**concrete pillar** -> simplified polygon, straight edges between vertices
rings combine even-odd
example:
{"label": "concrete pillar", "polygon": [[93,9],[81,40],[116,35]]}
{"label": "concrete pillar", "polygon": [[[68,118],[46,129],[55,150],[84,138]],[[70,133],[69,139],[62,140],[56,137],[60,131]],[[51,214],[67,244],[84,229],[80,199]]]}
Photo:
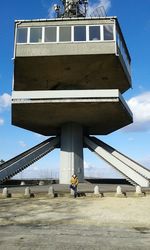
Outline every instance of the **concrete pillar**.
{"label": "concrete pillar", "polygon": [[115,196],[118,197],[126,197],[126,193],[124,192],[122,192],[122,190],[120,186],[117,186],[116,191],[116,192]]}
{"label": "concrete pillar", "polygon": [[9,193],[8,188],[4,187],[6,188],[3,188],[2,192],[2,196],[3,198],[7,198],[11,197],[11,193]]}
{"label": "concrete pillar", "polygon": [[26,187],[25,190],[24,196],[29,197],[30,197],[31,191],[29,187]]}
{"label": "concrete pillar", "polygon": [[21,181],[20,185],[23,186],[25,185],[25,182],[23,181]]}
{"label": "concrete pillar", "polygon": [[82,127],[79,125],[75,123],[68,123],[64,125],[63,124],[61,131],[61,144],[60,163],[60,171],[59,180],[60,184],[69,184],[72,174],[76,174],[78,176],[79,182],[83,182],[84,180],[83,156],[83,136]]}
{"label": "concrete pillar", "polygon": [[120,186],[117,186],[116,191],[117,195],[121,195],[122,194],[122,190]]}
{"label": "concrete pillar", "polygon": [[141,194],[142,192],[142,190],[140,186],[136,186],[136,192],[137,194]]}
{"label": "concrete pillar", "polygon": [[99,186],[95,186],[94,189],[94,195],[99,195],[100,193]]}
{"label": "concrete pillar", "polygon": [[100,193],[100,189],[99,186],[95,186],[94,189],[94,196],[99,197],[103,197],[104,195],[101,191]]}
{"label": "concrete pillar", "polygon": [[50,186],[48,190],[48,195],[50,198],[54,198],[55,196],[55,194],[53,186]]}
{"label": "concrete pillar", "polygon": [[44,185],[44,181],[39,181],[39,186],[43,186]]}
{"label": "concrete pillar", "polygon": [[145,192],[143,192],[141,187],[140,186],[136,186],[136,189],[135,196],[140,197],[145,195]]}

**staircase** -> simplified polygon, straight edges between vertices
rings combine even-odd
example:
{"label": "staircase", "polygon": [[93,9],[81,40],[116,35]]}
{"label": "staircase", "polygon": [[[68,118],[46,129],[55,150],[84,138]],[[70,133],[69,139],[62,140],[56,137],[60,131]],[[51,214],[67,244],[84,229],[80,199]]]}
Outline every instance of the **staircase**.
{"label": "staircase", "polygon": [[122,154],[118,151],[111,147],[107,144],[104,143],[95,137],[84,137],[84,142],[91,151],[93,151],[111,165],[122,174],[124,175],[126,179],[134,185],[139,185],[142,187],[149,187],[150,171],[141,165]]}
{"label": "staircase", "polygon": [[59,137],[50,137],[52,138],[48,139],[41,143],[22,153],[15,157],[0,165],[0,183],[12,177],[20,172],[47,154],[54,149],[59,145]]}

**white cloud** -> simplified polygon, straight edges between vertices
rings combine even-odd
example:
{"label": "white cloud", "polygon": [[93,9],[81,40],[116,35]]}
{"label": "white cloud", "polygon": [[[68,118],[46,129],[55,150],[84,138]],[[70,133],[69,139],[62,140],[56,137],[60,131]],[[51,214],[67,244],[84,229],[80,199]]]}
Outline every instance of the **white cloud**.
{"label": "white cloud", "polygon": [[18,142],[21,147],[26,147],[26,146],[25,142],[21,140],[21,141]]}
{"label": "white cloud", "polygon": [[[41,0],[41,4],[44,9],[48,10],[48,16],[46,17],[51,18],[55,15],[53,15],[54,10],[53,12],[53,7],[54,1],[42,0]],[[55,1],[57,2],[58,0]]]}
{"label": "white cloud", "polygon": [[85,175],[86,177],[103,178],[119,178],[123,176],[120,173],[107,163],[101,159],[99,157],[99,166],[94,165],[85,161],[84,160],[84,165]]}
{"label": "white cloud", "polygon": [[4,124],[4,119],[0,118],[0,126]]}
{"label": "white cloud", "polygon": [[48,10],[48,18],[54,18],[55,17],[55,13],[54,8],[52,3]]}
{"label": "white cloud", "polygon": [[95,9],[102,6],[102,8],[103,6],[106,12],[107,13],[111,7],[111,0],[98,0],[96,1],[89,1],[88,10],[88,15],[90,16]]}
{"label": "white cloud", "polygon": [[49,136],[45,136],[41,134],[34,133],[36,137],[36,138],[40,139],[45,140],[48,138],[49,138]]}
{"label": "white cloud", "polygon": [[150,129],[150,92],[146,92],[142,94],[134,97],[132,98],[128,101],[127,102],[133,114],[133,124],[130,125],[125,128],[124,130],[127,131],[137,132],[138,131],[149,131]]}
{"label": "white cloud", "polygon": [[94,166],[92,164],[85,161],[84,162],[84,169],[89,170],[95,169],[94,168]]}
{"label": "white cloud", "polygon": [[0,111],[4,110],[6,108],[10,107],[11,101],[11,97],[8,93],[4,93],[4,94],[0,96]]}
{"label": "white cloud", "polygon": [[144,91],[144,86],[140,84],[139,83],[138,87],[140,91]]}
{"label": "white cloud", "polygon": [[132,137],[130,137],[129,136],[128,141],[134,141],[134,138]]}

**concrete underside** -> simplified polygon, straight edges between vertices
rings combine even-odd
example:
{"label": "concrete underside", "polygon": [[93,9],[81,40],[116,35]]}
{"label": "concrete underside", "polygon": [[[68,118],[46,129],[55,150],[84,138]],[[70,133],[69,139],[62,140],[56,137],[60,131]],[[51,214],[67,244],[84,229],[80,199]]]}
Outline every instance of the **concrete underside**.
{"label": "concrete underside", "polygon": [[109,98],[105,99],[98,99],[84,100],[84,101],[80,99],[76,100],[72,100],[55,102],[49,101],[41,103],[32,102],[28,103],[13,103],[12,108],[12,124],[47,136],[59,134],[61,133],[61,127],[65,124],[69,122],[74,122],[80,124],[83,128],[83,133],[86,134],[105,135],[117,130],[131,123],[132,123],[132,116],[123,104],[119,98]]}
{"label": "concrete underside", "polygon": [[93,54],[89,55],[78,55],[44,56],[30,56],[16,57],[14,67],[14,83],[15,81],[14,90],[18,91],[25,90],[49,90],[82,89],[119,89],[121,93],[122,93],[129,89],[131,85],[131,79],[129,75],[125,69],[121,63],[120,58],[114,54]]}

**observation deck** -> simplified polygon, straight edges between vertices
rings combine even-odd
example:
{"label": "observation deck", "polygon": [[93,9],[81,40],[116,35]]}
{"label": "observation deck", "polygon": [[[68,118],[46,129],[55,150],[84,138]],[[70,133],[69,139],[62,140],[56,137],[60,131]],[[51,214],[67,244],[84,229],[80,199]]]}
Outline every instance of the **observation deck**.
{"label": "observation deck", "polygon": [[15,42],[15,56],[14,78],[15,82],[14,86],[14,90],[18,91],[27,90],[53,90],[76,89],[118,89],[122,93],[129,89],[131,86],[130,63],[131,59],[118,22],[116,17],[107,17],[103,18],[79,18],[43,20],[16,21]]}
{"label": "observation deck", "polygon": [[60,134],[63,124],[73,122],[81,125],[85,134],[108,134],[129,124],[132,123],[132,114],[122,97],[121,94],[131,87],[130,63],[131,59],[118,22],[116,17],[105,17],[101,18],[61,18],[46,20],[28,20],[16,21],[15,26],[14,74],[14,83],[12,97],[12,124],[39,133],[49,136],[50,135]]}

